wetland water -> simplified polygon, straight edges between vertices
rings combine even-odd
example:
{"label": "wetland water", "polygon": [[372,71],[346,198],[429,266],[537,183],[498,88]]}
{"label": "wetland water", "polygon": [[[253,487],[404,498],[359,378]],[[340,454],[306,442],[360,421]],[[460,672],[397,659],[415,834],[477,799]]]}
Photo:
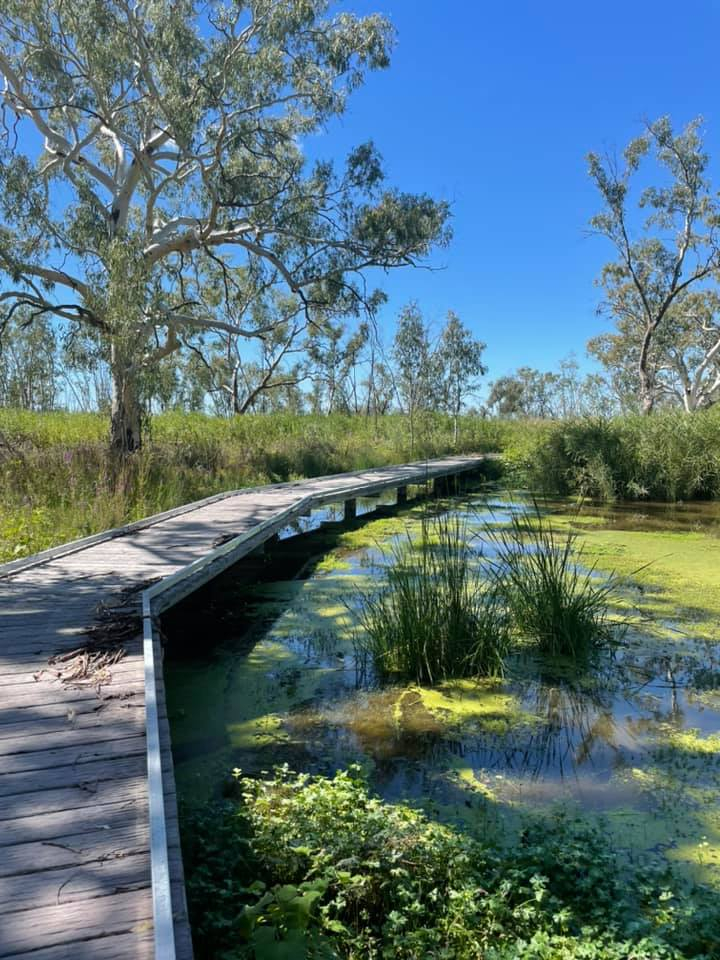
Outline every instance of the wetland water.
{"label": "wetland water", "polygon": [[[584,506],[578,514],[574,505],[556,501],[545,506],[556,524],[577,529],[587,563],[595,563],[597,576],[614,569],[628,576],[617,607],[630,624],[620,644],[581,665],[547,661],[523,647],[510,658],[502,681],[448,683],[431,690],[410,686],[379,689],[359,683],[352,642],[357,626],[353,610],[359,590],[373,590],[382,580],[392,540],[418,530],[425,505],[340,527],[332,509],[305,519],[263,558],[253,558],[166,620],[169,651],[165,672],[178,794],[189,803],[220,794],[234,767],[252,776],[284,762],[296,770],[328,774],[357,762],[367,771],[373,789],[386,799],[407,801],[448,822],[498,832],[561,807],[601,823],[618,845],[633,851],[663,853],[706,881],[720,885],[720,504]],[[511,510],[524,510],[523,501],[470,494],[447,506],[463,513],[478,530],[487,519],[502,523]]]}

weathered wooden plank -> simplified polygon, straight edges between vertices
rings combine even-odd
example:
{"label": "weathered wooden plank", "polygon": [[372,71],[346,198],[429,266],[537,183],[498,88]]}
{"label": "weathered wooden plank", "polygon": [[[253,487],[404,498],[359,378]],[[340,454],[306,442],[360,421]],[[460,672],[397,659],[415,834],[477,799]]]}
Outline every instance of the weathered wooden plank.
{"label": "weathered wooden plank", "polygon": [[[55,717],[64,717],[71,723],[76,716],[113,706],[135,710],[144,710],[144,689],[139,687],[131,693],[117,695],[110,686],[94,696],[86,696],[87,691],[68,690],[68,700],[41,704],[37,705],[26,701],[5,708],[0,714],[0,737],[5,730],[11,730],[15,724],[23,724],[32,733],[31,725],[37,722],[43,722]],[[77,693],[82,694],[82,699],[74,698]]]}
{"label": "weathered wooden plank", "polygon": [[[31,915],[26,910],[5,915],[0,930],[0,957],[6,957],[42,946],[52,946],[116,934],[133,932],[144,933],[151,928],[152,916],[152,903],[149,888],[137,890],[70,904],[57,904],[34,910]],[[103,956],[101,946],[96,956]]]}
{"label": "weathered wooden plank", "polygon": [[105,803],[134,801],[147,796],[145,769],[139,769],[135,776],[125,776],[119,779],[81,782],[68,786],[37,790],[31,788],[25,793],[0,796],[0,821],[17,819],[23,816],[32,817],[43,817],[51,813],[70,812],[79,819],[87,815],[88,810]]}
{"label": "weathered wooden plank", "polygon": [[108,683],[100,683],[96,686],[85,684],[65,684],[56,680],[50,681],[40,680],[34,685],[20,684],[10,692],[2,691],[2,703],[4,707],[27,705],[34,707],[45,704],[60,703],[72,700],[100,699],[104,696],[112,696],[116,699],[126,694],[136,694],[143,689],[141,674],[134,679],[115,682],[111,679]]}
{"label": "weathered wooden plank", "polygon": [[35,949],[12,954],[14,960],[152,960],[154,952],[152,924],[146,924],[143,928],[127,934],[113,934],[87,940],[77,940],[46,948]]}
{"label": "weathered wooden plank", "polygon": [[[37,814],[19,812],[15,818],[3,820],[0,829],[0,846],[3,850],[2,857],[11,856],[8,848],[47,843],[49,849],[52,842],[76,835],[82,831],[104,834],[123,829],[134,829],[138,824],[147,829],[147,795],[144,778],[139,778],[133,783],[127,782],[122,790],[116,783],[116,792],[99,790],[90,806],[76,804],[72,807],[62,806],[59,810],[44,809]],[[134,791],[128,797],[128,791],[132,787]],[[71,846],[77,848],[79,844],[72,842]],[[46,794],[56,793],[47,790]]]}
{"label": "weathered wooden plank", "polygon": [[[133,855],[148,851],[148,839],[147,810],[142,806],[134,819],[122,817],[123,811],[115,814],[116,824],[107,823],[104,829],[88,830],[52,837],[48,839],[15,844],[3,847],[0,862],[0,877],[10,877],[18,874],[49,870],[89,863],[95,860],[102,862],[122,856]],[[78,823],[74,826],[76,830],[82,825]]]}
{"label": "weathered wooden plank", "polygon": [[125,779],[129,777],[142,776],[146,771],[144,749],[132,755],[94,761],[34,771],[5,774],[0,780],[0,797],[10,797],[18,794],[79,786],[92,791],[99,782]]}
{"label": "weathered wooden plank", "polygon": [[[140,709],[130,710],[126,703],[110,701],[109,709],[102,709],[105,705],[101,703],[100,708],[79,714],[66,711],[61,715],[50,718],[38,718],[32,723],[17,722],[0,726],[0,756],[44,749],[51,745],[55,748],[66,745],[84,745],[138,734],[144,731],[144,711]],[[143,704],[139,702],[138,707],[142,708]]]}
{"label": "weathered wooden plank", "polygon": [[117,739],[107,739],[98,743],[76,744],[55,748],[50,739],[46,749],[13,752],[2,758],[3,781],[15,775],[50,770],[59,772],[70,766],[76,778],[81,775],[86,766],[105,763],[113,764],[117,759],[136,756],[144,756],[146,748],[144,728],[131,735],[127,733]]}
{"label": "weathered wooden plank", "polygon": [[[61,681],[62,671],[62,664],[55,664],[51,665],[46,661],[36,659],[35,668],[29,670],[0,677],[0,696],[11,695],[15,693],[22,693],[29,685],[46,684],[58,685]],[[117,663],[99,672],[100,679],[105,679],[105,685],[136,679],[143,674],[144,665],[140,656],[125,657]]]}
{"label": "weathered wooden plank", "polygon": [[98,859],[81,865],[76,864],[55,869],[50,869],[0,878],[0,910],[3,916],[3,924],[10,914],[32,910],[34,914],[37,909],[91,900],[150,886],[150,857],[147,846],[144,850],[131,853],[122,852],[105,860]]}

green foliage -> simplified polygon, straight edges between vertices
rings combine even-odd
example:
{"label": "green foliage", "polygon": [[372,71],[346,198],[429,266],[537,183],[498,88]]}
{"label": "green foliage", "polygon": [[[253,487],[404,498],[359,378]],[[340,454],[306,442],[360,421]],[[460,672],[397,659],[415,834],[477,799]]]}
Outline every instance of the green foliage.
{"label": "green foliage", "polygon": [[567,495],[572,494],[605,500],[642,498],[671,501],[720,497],[720,407],[688,415],[680,411],[655,412],[652,416],[628,415],[611,419],[586,418],[548,423],[528,421],[506,425],[504,456],[514,477],[539,493]]}
{"label": "green foliage", "polygon": [[503,421],[470,416],[461,417],[460,443],[454,448],[452,417],[427,413],[412,453],[406,418],[397,414],[371,418],[340,414],[328,417],[280,413],[216,419],[199,413],[167,413],[152,418],[147,446],[129,461],[122,484],[111,486],[106,419],[96,414],[0,409],[0,561],[11,559],[227,489],[383,465],[452,452],[503,451],[501,468],[507,485],[526,485],[539,494],[575,494],[603,499],[644,497],[665,500],[720,497],[720,408],[688,415],[677,412],[655,413],[652,417],[630,416],[609,419]]}
{"label": "green foliage", "polygon": [[[96,342],[109,366],[113,387],[112,443],[123,459],[140,447],[142,407],[162,361],[184,348],[202,352],[208,339],[262,340],[269,330],[256,325],[258,307],[273,301],[271,290],[293,299],[306,327],[371,308],[377,299],[361,279],[369,267],[393,268],[421,262],[435,245],[449,241],[449,204],[399,190],[386,183],[380,158],[370,142],[352,150],[346,164],[306,160],[301,145],[345,112],[349,96],[362,84],[368,71],[388,67],[393,29],[382,15],[356,16],[328,0],[239,3],[158,0],[137,6],[72,0],[49,5],[42,0],[6,0],[0,9],[0,108],[15,121],[0,126],[0,271],[4,289],[0,333],[17,306],[31,306],[31,318],[53,313]],[[274,313],[269,327],[282,327],[287,319]]]}
{"label": "green foliage", "polygon": [[393,547],[386,583],[377,593],[360,595],[360,620],[363,630],[358,639],[358,653],[370,657],[375,673],[382,679],[395,678],[423,684],[434,684],[453,677],[500,675],[509,641],[509,632],[504,601],[478,565],[469,542],[470,534],[465,522],[457,516],[442,515],[423,521],[420,540],[416,543],[410,536]]}
{"label": "green foliage", "polygon": [[407,806],[385,803],[370,794],[354,768],[328,779],[293,773],[284,767],[267,780],[239,779],[242,802],[206,811],[187,822],[185,859],[197,957],[229,960],[336,957],[351,960],[478,960],[718,960],[720,912],[712,892],[702,887],[684,888],[668,866],[630,864],[619,851],[609,848],[603,831],[563,815],[533,824],[505,844],[475,838],[435,822]]}
{"label": "green foliage", "polygon": [[621,624],[608,616],[608,604],[620,582],[613,574],[600,580],[594,576],[594,566],[583,565],[583,550],[576,548],[576,535],[571,532],[557,533],[535,505],[533,514],[513,514],[507,525],[484,524],[482,536],[492,547],[492,556],[480,564],[471,544],[473,537],[465,520],[451,514],[424,520],[418,542],[408,536],[393,546],[384,585],[374,593],[361,593],[359,598],[361,631],[356,642],[356,654],[366,673],[369,660],[379,680],[399,680],[431,685],[453,678],[501,675],[513,633],[536,643],[542,653],[552,656],[581,656],[613,640]]}
{"label": "green foliage", "polygon": [[[720,261],[714,234],[720,208],[707,175],[709,158],[703,147],[700,117],[692,121],[677,135],[668,117],[663,117],[645,125],[644,134],[630,143],[623,154],[624,162],[589,154],[589,172],[603,199],[602,210],[589,221],[593,231],[609,240],[618,259],[604,266],[599,279],[605,295],[604,309],[618,323],[618,333],[590,343],[590,349],[613,369],[618,383],[626,382],[628,373],[636,380],[636,394],[646,415],[667,395],[694,410],[718,399],[713,361],[719,329],[699,318],[688,325],[695,328],[688,344],[682,329],[687,323],[676,324],[679,313],[698,313],[695,292],[704,288],[716,272]],[[640,168],[647,157],[654,157],[656,183],[637,184]],[[629,209],[635,198],[641,217]]]}
{"label": "green foliage", "polygon": [[594,576],[594,565],[583,566],[583,548],[576,548],[576,535],[571,531],[558,534],[543,516],[536,503],[531,514],[513,514],[507,527],[498,528],[487,524],[484,534],[496,551],[491,567],[497,593],[507,601],[510,617],[514,627],[521,635],[538,643],[541,651],[552,656],[579,656],[612,640],[619,624],[608,617],[608,603],[619,584],[618,578],[612,574],[599,579]]}

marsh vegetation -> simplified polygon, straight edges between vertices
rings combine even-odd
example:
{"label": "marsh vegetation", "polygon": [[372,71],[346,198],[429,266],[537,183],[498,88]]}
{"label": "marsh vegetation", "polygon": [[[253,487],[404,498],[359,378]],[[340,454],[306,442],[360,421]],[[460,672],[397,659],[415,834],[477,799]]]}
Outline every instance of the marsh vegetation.
{"label": "marsh vegetation", "polygon": [[466,519],[457,516],[440,515],[423,519],[417,538],[409,532],[391,545],[383,584],[379,590],[360,593],[358,599],[360,632],[356,647],[360,669],[364,674],[371,665],[375,676],[384,681],[395,680],[432,685],[452,678],[501,676],[510,639],[506,599],[478,563],[471,543],[472,535]]}
{"label": "marsh vegetation", "polygon": [[378,466],[453,452],[499,452],[502,458],[491,469],[502,474],[504,484],[535,490],[540,495],[567,495],[609,502],[685,501],[720,497],[720,416],[716,408],[688,417],[674,411],[657,412],[651,419],[630,415],[612,418],[589,417],[570,420],[503,420],[461,415],[456,439],[454,417],[423,411],[413,450],[403,414],[368,417],[360,415],[301,415],[282,412],[225,419],[196,413],[167,413],[148,419],[146,446],[126,463],[119,483],[112,483],[105,420],[100,414],[52,412],[44,413],[0,408],[0,561],[12,559],[227,489]]}
{"label": "marsh vegetation", "polygon": [[[720,932],[720,784],[717,681],[715,571],[720,568],[716,509],[636,512],[556,502],[541,504],[541,523],[531,502],[467,496],[430,515],[426,504],[343,528],[329,524],[277,548],[279,558],[316,552],[319,561],[293,580],[286,564],[254,587],[245,618],[256,627],[242,655],[232,637],[209,658],[170,662],[167,678],[179,794],[182,801],[198,957],[403,957],[643,960],[716,958]],[[358,672],[356,650],[362,610],[348,598],[379,594],[378,585],[390,586],[396,561],[426,570],[453,545],[455,599],[508,565],[502,554],[514,544],[526,559],[537,554],[536,536],[563,558],[572,608],[574,574],[598,593],[601,638],[572,655],[546,648],[540,633],[509,618],[502,676],[424,679]],[[604,578],[616,567],[624,578],[608,596]],[[231,582],[216,589],[233,605]],[[686,571],[689,555],[705,557]],[[612,608],[604,621],[599,597]],[[407,595],[429,597],[414,584]]]}
{"label": "marsh vegetation", "polygon": [[511,512],[505,523],[481,521],[473,526],[465,514],[440,514],[422,518],[418,535],[407,534],[391,544],[381,586],[372,592],[360,592],[358,600],[360,631],[355,650],[361,672],[366,676],[370,666],[376,678],[432,685],[452,679],[502,676],[512,642],[534,644],[543,655],[579,659],[620,639],[623,619],[609,610],[623,583],[614,573],[597,577],[594,564],[583,565],[583,552],[572,529],[556,530],[535,501],[530,512]]}

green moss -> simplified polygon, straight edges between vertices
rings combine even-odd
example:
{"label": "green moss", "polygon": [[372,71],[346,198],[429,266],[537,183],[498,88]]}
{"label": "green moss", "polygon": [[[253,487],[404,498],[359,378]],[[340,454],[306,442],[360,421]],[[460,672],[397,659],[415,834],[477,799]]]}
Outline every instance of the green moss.
{"label": "green moss", "polygon": [[676,614],[691,608],[716,615],[720,614],[720,540],[702,533],[619,531],[601,529],[584,538],[589,556],[593,557],[601,569],[613,569],[657,590],[647,595],[646,604],[657,607],[659,598],[664,597],[674,609]]}
{"label": "green moss", "polygon": [[354,529],[345,531],[338,537],[338,545],[341,550],[357,550],[376,546],[381,542],[393,536],[402,535],[416,528],[412,517],[418,511],[414,509],[401,516],[383,518],[369,522]]}

